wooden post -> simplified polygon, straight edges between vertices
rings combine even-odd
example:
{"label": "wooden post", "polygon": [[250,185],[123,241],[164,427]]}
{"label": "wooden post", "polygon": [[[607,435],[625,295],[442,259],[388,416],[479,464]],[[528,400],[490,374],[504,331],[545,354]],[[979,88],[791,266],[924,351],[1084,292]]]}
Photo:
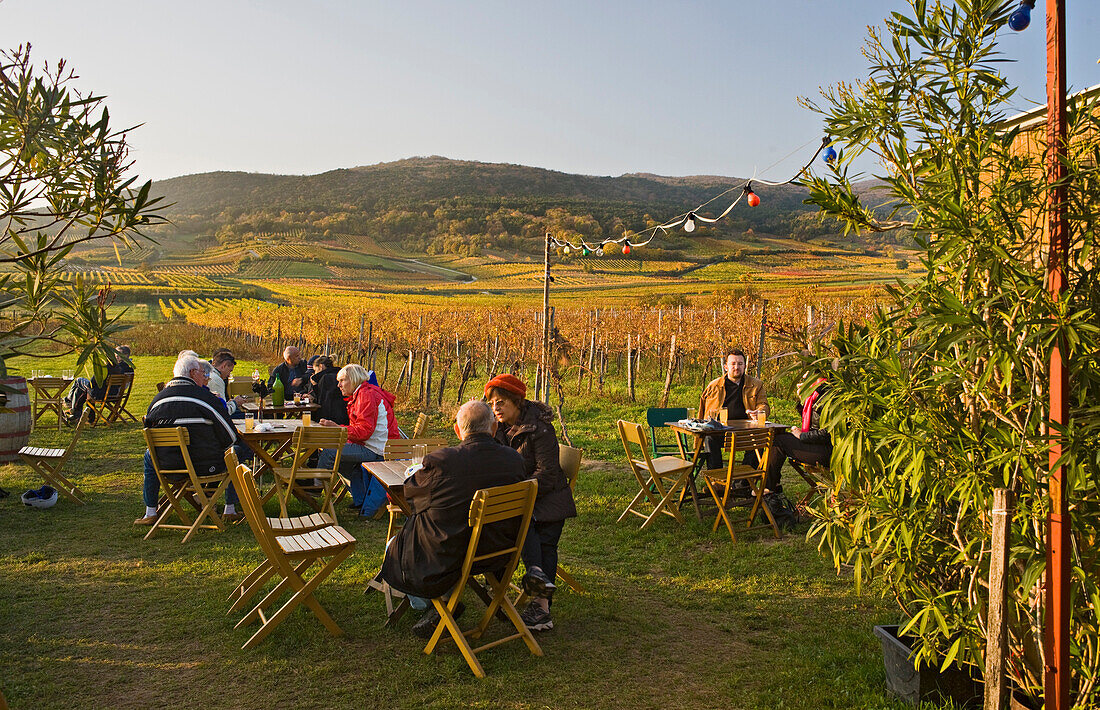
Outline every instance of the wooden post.
{"label": "wooden post", "polygon": [[758,355],[756,365],[756,376],[759,380],[764,354],[764,346],[767,323],[767,306],[768,302],[765,298],[762,305],[760,335],[758,345]]}
{"label": "wooden post", "polygon": [[985,653],[985,687],[984,710],[1004,710],[1008,705],[1008,692],[1005,673],[1005,665],[1008,649],[1006,609],[1007,585],[1007,572],[1009,557],[1013,496],[1009,489],[998,488],[993,491],[993,508],[991,512],[992,532],[987,623],[987,643]]}
{"label": "wooden post", "polygon": [[676,361],[676,334],[672,334],[670,342],[668,368],[666,372],[666,376],[663,390],[659,405],[661,407],[667,407]]}
{"label": "wooden post", "polygon": [[635,402],[635,390],[634,375],[632,341],[632,336],[628,334],[627,339],[626,360],[625,358],[627,385],[631,402]]}
{"label": "wooden post", "polygon": [[431,407],[432,379],[434,359],[430,350],[425,353],[425,357],[422,379],[423,401],[425,407]]}

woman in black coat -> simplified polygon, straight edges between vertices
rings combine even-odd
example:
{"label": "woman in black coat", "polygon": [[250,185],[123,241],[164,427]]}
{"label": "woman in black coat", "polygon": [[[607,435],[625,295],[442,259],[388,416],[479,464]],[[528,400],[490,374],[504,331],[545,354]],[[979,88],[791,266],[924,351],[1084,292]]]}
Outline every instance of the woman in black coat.
{"label": "woman in black coat", "polygon": [[537,480],[538,488],[533,515],[522,553],[526,573],[523,578],[524,588],[533,599],[521,615],[528,628],[535,630],[547,630],[554,627],[549,610],[557,571],[558,545],[566,519],[578,515],[568,480],[560,466],[557,437],[553,425],[553,411],[544,403],[525,400],[526,386],[510,373],[492,378],[485,387],[485,396],[498,421],[497,440],[515,449],[523,456],[527,477]]}
{"label": "woman in black coat", "polygon": [[326,355],[316,357],[313,364],[314,374],[310,376],[311,386],[311,395],[320,407],[316,416],[316,420],[327,419],[344,426],[349,425],[349,420],[346,401],[337,383],[337,375],[340,369],[335,367],[332,358]]}

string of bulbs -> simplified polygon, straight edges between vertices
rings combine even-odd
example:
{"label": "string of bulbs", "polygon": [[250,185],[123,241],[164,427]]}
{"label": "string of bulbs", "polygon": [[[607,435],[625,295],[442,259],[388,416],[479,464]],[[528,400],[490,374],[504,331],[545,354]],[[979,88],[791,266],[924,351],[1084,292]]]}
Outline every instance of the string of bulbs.
{"label": "string of bulbs", "polygon": [[[594,255],[600,257],[606,253],[608,245],[617,246],[621,244],[621,250],[624,255],[629,255],[634,248],[646,246],[655,238],[658,232],[664,233],[682,227],[685,233],[693,233],[699,224],[713,224],[726,217],[743,198],[750,207],[759,206],[761,200],[753,189],[753,182],[767,186],[779,186],[793,183],[809,168],[819,155],[830,165],[836,161],[838,155],[829,136],[825,136],[817,150],[807,163],[792,177],[786,181],[772,182],[756,178],[750,178],[742,185],[732,187],[689,211],[681,214],[666,222],[647,229],[648,237],[641,241],[638,234],[628,234],[617,239],[605,238],[597,244],[591,244],[581,238],[576,242],[554,236],[548,232],[546,236],[552,249],[561,249],[566,256],[575,251],[582,256]],[[699,214],[707,205],[737,190],[741,191],[730,205],[716,217],[710,218]]]}

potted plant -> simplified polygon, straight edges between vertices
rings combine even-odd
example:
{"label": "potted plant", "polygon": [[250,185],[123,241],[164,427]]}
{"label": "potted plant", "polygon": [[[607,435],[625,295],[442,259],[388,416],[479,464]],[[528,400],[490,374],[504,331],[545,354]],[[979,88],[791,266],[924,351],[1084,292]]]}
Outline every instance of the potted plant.
{"label": "potted plant", "polygon": [[[1065,269],[1070,286],[1061,298],[1047,292],[1043,238],[1048,198],[1042,132],[1025,136],[1026,124],[1005,121],[1013,88],[998,71],[997,37],[1016,3],[980,0],[955,5],[911,0],[910,12],[892,14],[883,31],[872,29],[865,51],[872,67],[867,80],[826,89],[821,100],[803,102],[821,114],[836,150],[824,172],[803,181],[823,216],[838,219],[844,230],[876,233],[917,244],[925,272],[892,288],[867,324],[844,323],[793,367],[828,371],[831,390],[821,401],[823,427],[832,432],[834,447],[827,493],[817,500],[810,535],[838,566],[851,566],[857,586],[870,583],[897,600],[904,619],[900,631],[913,639],[911,662],[945,669],[957,662],[977,677],[984,666],[992,490],[1001,486],[1014,491],[1007,609],[1009,645],[1006,673],[1028,699],[1041,702],[1044,662],[1042,649],[1049,439],[1047,359],[1052,343],[1061,346],[1073,383],[1071,421],[1061,433],[1072,508],[1071,523],[1076,565],[1072,589],[1073,696],[1079,707],[1100,704],[1100,546],[1100,474],[1098,460],[1100,381],[1100,262],[1097,258],[1100,185],[1095,159],[1100,116],[1094,97],[1083,96],[1070,108],[1067,192],[1072,240]],[[854,188],[855,167],[870,158],[878,162],[881,187],[869,195]]]}
{"label": "potted plant", "polygon": [[155,210],[162,198],[150,198],[151,181],[135,186],[127,141],[128,130],[112,131],[102,97],[83,93],[72,86],[76,77],[63,60],[39,70],[32,64],[29,45],[0,53],[0,192],[0,263],[12,268],[0,275],[0,311],[12,316],[0,320],[0,390],[12,399],[0,414],[0,430],[20,430],[24,436],[21,443],[10,441],[13,455],[30,432],[29,401],[25,413],[26,381],[8,370],[7,359],[21,355],[47,359],[78,352],[77,367],[104,365],[112,358],[112,337],[119,329],[118,316],[109,316],[110,288],[94,289],[79,277],[65,278],[65,259],[77,245],[92,242],[128,248],[145,236],[142,229],[166,221]]}

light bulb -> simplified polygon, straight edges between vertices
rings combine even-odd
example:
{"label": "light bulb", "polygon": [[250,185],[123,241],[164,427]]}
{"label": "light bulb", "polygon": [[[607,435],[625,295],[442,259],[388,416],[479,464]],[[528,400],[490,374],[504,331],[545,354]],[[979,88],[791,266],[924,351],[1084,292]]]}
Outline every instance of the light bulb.
{"label": "light bulb", "polygon": [[582,247],[581,254],[582,256],[586,257],[590,255],[591,251],[586,247]]}
{"label": "light bulb", "polygon": [[689,212],[687,216],[683,225],[684,231],[688,233],[694,232],[696,228],[696,216],[694,212]]}
{"label": "light bulb", "polygon": [[760,203],[760,199],[758,195],[751,191],[748,191],[747,196],[747,202],[750,207],[757,207]]}
{"label": "light bulb", "polygon": [[568,256],[571,252],[570,246],[566,245],[563,249],[563,253]]}
{"label": "light bulb", "polygon": [[598,257],[600,257],[604,256],[604,251],[602,247],[602,246],[596,249],[594,253]]}
{"label": "light bulb", "polygon": [[1018,8],[1009,16],[1008,23],[1009,27],[1015,31],[1021,31],[1025,29],[1029,26],[1031,18],[1031,10],[1034,6],[1034,0],[1022,0]]}
{"label": "light bulb", "polygon": [[631,252],[631,248],[629,244],[629,243],[624,244],[624,245],[622,249],[622,253],[625,255],[629,255]]}
{"label": "light bulb", "polygon": [[823,158],[826,163],[831,164],[836,160],[838,156],[836,151],[831,145],[826,148]]}

